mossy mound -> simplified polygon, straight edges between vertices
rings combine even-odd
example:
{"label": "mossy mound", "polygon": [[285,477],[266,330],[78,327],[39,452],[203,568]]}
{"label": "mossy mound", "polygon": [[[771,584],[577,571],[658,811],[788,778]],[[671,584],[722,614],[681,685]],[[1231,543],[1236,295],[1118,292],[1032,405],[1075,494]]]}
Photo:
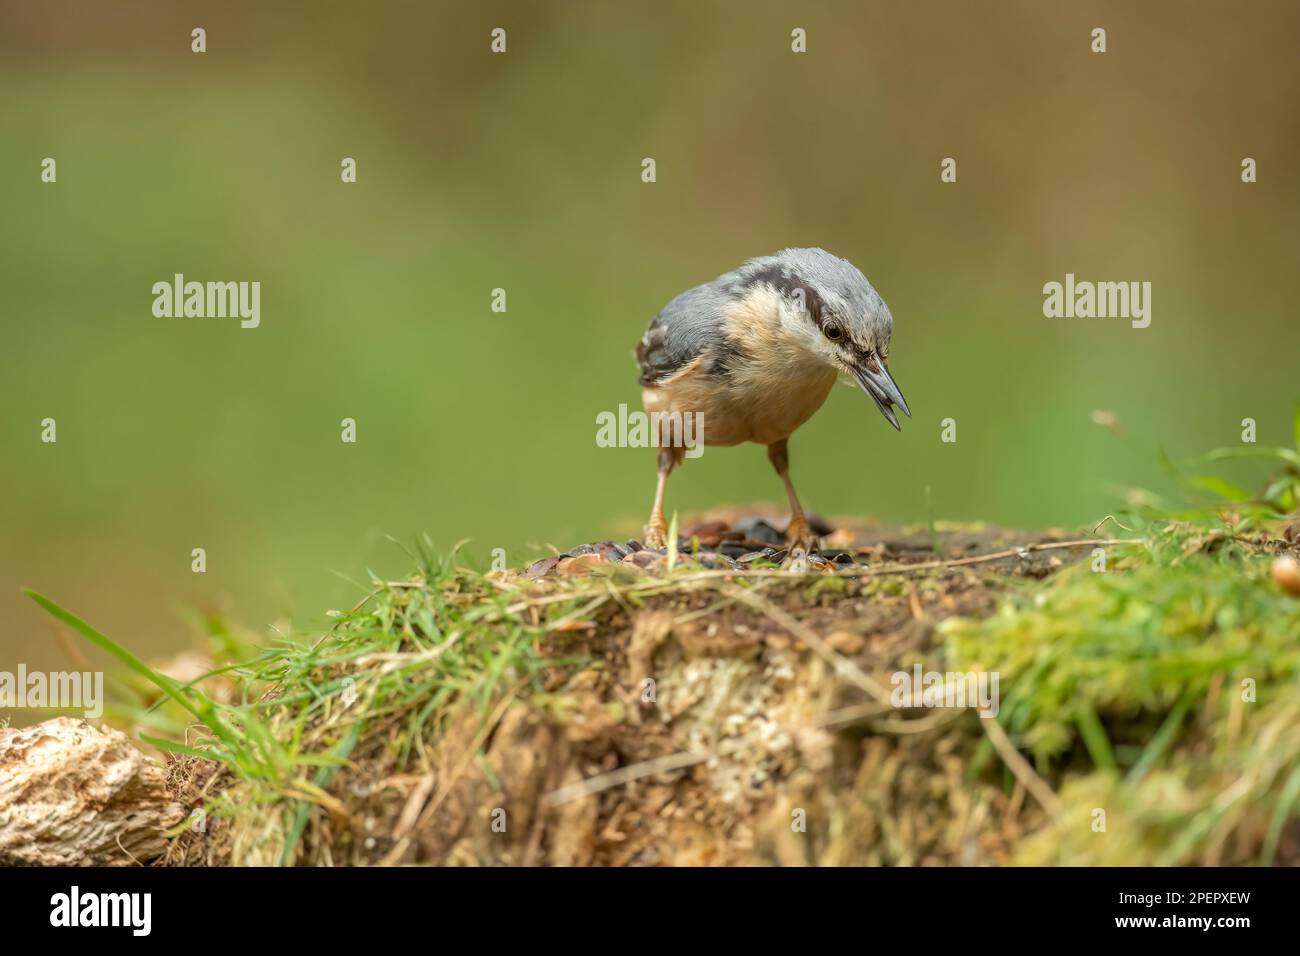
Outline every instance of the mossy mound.
{"label": "mossy mound", "polygon": [[[190,753],[171,758],[175,796],[206,811],[203,828],[181,827],[164,861],[171,864],[811,864],[1204,863],[1296,862],[1300,781],[1300,603],[1269,578],[1271,557],[1291,547],[1279,522],[1236,533],[1172,524],[1149,528],[1137,542],[1066,541],[977,527],[849,528],[865,565],[802,575],[774,568],[710,569],[681,553],[658,569],[582,560],[571,573],[531,579],[518,572],[485,574],[422,555],[410,580],[380,583],[324,636],[261,650],[250,663],[217,677],[231,703],[218,706],[239,745],[190,730]],[[895,707],[895,674],[922,671],[1000,675],[998,717],[982,718],[972,709]]]}

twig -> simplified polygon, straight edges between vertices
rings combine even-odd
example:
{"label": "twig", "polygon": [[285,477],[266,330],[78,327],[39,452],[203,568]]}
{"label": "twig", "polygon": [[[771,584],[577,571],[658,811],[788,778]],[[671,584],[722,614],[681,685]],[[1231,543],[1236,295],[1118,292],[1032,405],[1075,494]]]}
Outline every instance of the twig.
{"label": "twig", "polygon": [[765,614],[831,664],[836,674],[854,684],[880,703],[892,706],[890,692],[859,668],[855,663],[832,648],[810,628],[764,598],[752,592],[739,588],[728,590],[737,601],[744,603]]}
{"label": "twig", "polygon": [[980,721],[994,748],[1016,778],[1035,798],[1050,815],[1059,816],[1062,809],[1061,801],[1016,749],[1001,726],[995,718],[987,718]]}
{"label": "twig", "polygon": [[1118,527],[1125,531],[1132,533],[1137,531],[1138,529],[1126,526],[1111,514],[1108,514],[1094,526],[1090,533],[1095,534],[1100,527],[1109,521],[1114,523]]}

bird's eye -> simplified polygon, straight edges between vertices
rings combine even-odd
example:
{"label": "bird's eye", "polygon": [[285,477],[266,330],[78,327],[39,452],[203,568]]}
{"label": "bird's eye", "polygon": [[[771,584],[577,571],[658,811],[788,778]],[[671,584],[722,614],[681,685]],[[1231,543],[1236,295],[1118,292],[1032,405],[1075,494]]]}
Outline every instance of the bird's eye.
{"label": "bird's eye", "polygon": [[837,324],[833,322],[825,324],[824,333],[831,341],[840,341],[843,337],[843,329]]}

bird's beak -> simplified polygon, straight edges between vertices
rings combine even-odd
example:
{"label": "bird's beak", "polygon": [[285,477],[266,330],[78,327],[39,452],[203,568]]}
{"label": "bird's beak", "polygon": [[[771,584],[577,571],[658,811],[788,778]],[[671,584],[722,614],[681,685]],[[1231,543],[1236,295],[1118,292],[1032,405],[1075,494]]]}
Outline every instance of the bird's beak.
{"label": "bird's beak", "polygon": [[901,431],[900,423],[890,405],[896,406],[911,419],[911,414],[906,402],[883,362],[877,357],[872,360],[879,368],[876,372],[864,365],[856,365],[853,370],[856,378],[865,392],[871,396],[877,407],[894,428]]}

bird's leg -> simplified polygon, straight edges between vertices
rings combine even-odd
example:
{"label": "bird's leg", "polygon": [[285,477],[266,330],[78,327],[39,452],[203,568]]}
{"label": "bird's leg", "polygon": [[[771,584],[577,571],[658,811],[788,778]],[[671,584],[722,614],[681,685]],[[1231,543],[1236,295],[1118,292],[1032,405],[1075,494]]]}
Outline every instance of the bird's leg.
{"label": "bird's leg", "polygon": [[783,440],[767,446],[769,459],[784,483],[791,510],[791,519],[786,532],[787,542],[792,552],[796,549],[802,549],[805,553],[817,547],[817,542],[806,519],[789,474],[787,440]]}
{"label": "bird's leg", "polygon": [[663,511],[664,496],[667,479],[675,464],[675,457],[671,448],[661,447],[658,452],[658,481],[651,514],[644,533],[644,545],[648,548],[661,548],[666,546],[668,527]]}

